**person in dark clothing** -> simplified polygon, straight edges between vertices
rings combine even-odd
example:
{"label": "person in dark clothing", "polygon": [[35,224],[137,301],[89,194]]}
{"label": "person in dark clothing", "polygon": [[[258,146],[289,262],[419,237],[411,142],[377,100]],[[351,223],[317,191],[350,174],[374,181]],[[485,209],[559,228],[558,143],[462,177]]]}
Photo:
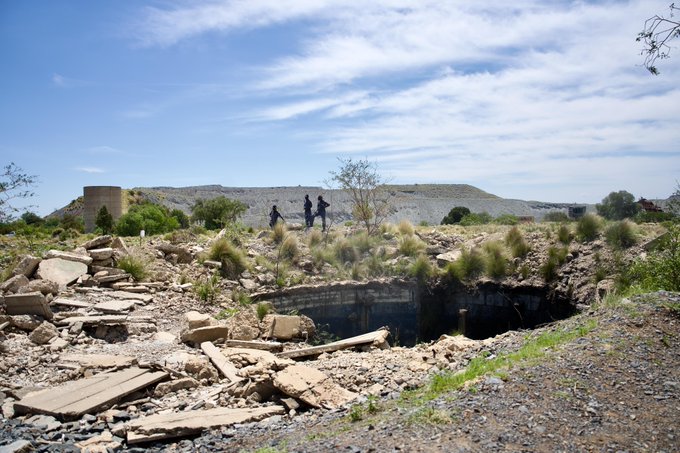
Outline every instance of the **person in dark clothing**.
{"label": "person in dark clothing", "polygon": [[326,231],[326,208],[331,205],[325,201],[321,195],[318,195],[317,209],[314,215],[316,218],[316,216],[320,216],[322,220],[322,231]]}
{"label": "person in dark clothing", "polygon": [[280,219],[285,222],[285,220],[282,215],[278,212],[276,204],[275,206],[274,204],[270,213],[269,212],[270,219],[269,226],[273,228],[279,219]]}
{"label": "person in dark clothing", "polygon": [[313,204],[309,198],[309,195],[305,195],[304,207],[305,223],[306,227],[308,228],[313,226],[313,222],[312,209]]}

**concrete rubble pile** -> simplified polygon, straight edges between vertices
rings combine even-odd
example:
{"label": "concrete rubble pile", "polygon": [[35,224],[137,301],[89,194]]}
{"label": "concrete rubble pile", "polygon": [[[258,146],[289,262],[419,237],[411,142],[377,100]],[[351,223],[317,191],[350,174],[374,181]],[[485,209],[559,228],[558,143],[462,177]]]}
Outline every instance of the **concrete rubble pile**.
{"label": "concrete rubble pile", "polygon": [[[108,451],[125,446],[196,434],[201,431],[273,417],[294,417],[305,411],[347,408],[353,401],[371,395],[384,395],[420,385],[430,371],[456,368],[489,344],[458,337],[443,337],[438,342],[413,348],[389,347],[387,330],[381,330],[315,347],[307,343],[316,334],[315,322],[306,316],[269,313],[260,320],[254,307],[245,307],[226,319],[219,320],[205,312],[208,305],[185,296],[189,284],[166,280],[139,283],[115,265],[129,250],[121,239],[102,235],[69,252],[51,250],[42,258],[23,256],[10,278],[0,285],[0,407],[4,429],[0,447],[2,451],[70,446],[85,451]],[[181,266],[206,266],[195,259],[198,250],[164,243],[156,247],[156,257],[166,272],[180,273]]]}

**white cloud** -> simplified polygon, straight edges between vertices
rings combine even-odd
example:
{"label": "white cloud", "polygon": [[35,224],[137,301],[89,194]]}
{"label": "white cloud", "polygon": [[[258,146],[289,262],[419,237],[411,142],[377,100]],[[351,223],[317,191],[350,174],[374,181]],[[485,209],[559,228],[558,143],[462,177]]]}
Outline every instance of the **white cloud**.
{"label": "white cloud", "polygon": [[108,146],[95,146],[88,149],[87,151],[89,154],[100,155],[110,155],[121,154],[125,153],[121,150]]}
{"label": "white cloud", "polygon": [[74,170],[81,172],[92,174],[96,174],[105,173],[105,170],[97,167],[78,167]]}

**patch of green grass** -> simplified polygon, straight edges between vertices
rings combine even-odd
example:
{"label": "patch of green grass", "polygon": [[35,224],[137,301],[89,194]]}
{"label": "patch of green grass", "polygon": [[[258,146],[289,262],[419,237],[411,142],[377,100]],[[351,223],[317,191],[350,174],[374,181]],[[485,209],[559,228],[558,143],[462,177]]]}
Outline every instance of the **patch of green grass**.
{"label": "patch of green grass", "polygon": [[401,237],[399,241],[399,251],[402,255],[411,257],[415,257],[421,253],[425,250],[425,245],[417,236],[412,235]]}
{"label": "patch of green grass", "polygon": [[311,231],[310,229],[307,239],[307,243],[310,248],[314,247],[321,243],[323,239],[323,235],[322,232],[316,229],[312,229]]}
{"label": "patch of green grass", "polygon": [[197,282],[194,285],[194,291],[200,300],[207,302],[213,302],[217,296],[220,292],[219,283],[219,278],[215,273],[211,277]]}
{"label": "patch of green grass", "polygon": [[636,233],[634,224],[628,220],[622,220],[611,224],[605,231],[605,237],[608,244],[612,247],[619,250],[628,248],[634,245],[637,241]]}
{"label": "patch of green grass", "polygon": [[527,255],[531,249],[529,245],[518,228],[515,226],[509,230],[505,237],[505,243],[510,249],[513,257],[523,257]]}
{"label": "patch of green grass", "polygon": [[277,222],[274,226],[271,232],[270,238],[274,244],[280,244],[285,238],[287,232],[287,228],[283,222]]}
{"label": "patch of green grass", "polygon": [[572,233],[568,225],[564,224],[562,224],[559,228],[557,234],[559,242],[565,245],[567,245],[572,241],[573,237]]}
{"label": "patch of green grass", "polygon": [[213,317],[218,320],[222,320],[227,319],[233,317],[236,313],[240,312],[238,308],[226,308],[222,310],[219,313]]}
{"label": "patch of green grass", "polygon": [[132,254],[128,254],[123,256],[118,259],[117,264],[118,268],[119,268],[130,274],[135,281],[143,281],[148,275],[148,271],[147,262],[141,257]]}
{"label": "patch of green grass", "polygon": [[602,218],[596,215],[591,213],[587,213],[578,221],[576,231],[577,229],[577,234],[582,242],[589,242],[594,240],[597,238],[602,227]]}
{"label": "patch of green grass", "polygon": [[433,272],[433,267],[428,258],[424,254],[420,254],[413,263],[409,269],[409,275],[415,278],[420,282],[425,282],[432,276]]}
{"label": "patch of green grass", "polygon": [[428,406],[419,408],[408,417],[408,423],[411,424],[421,425],[425,424],[430,425],[439,425],[448,424],[453,421],[449,412],[442,409],[438,409]]}
{"label": "patch of green grass", "polygon": [[256,307],[256,313],[259,320],[262,321],[265,316],[270,312],[271,306],[269,303],[258,303]]}
{"label": "patch of green grass", "polygon": [[334,248],[335,254],[338,260],[342,263],[354,263],[359,260],[359,255],[358,251],[350,240],[343,238],[334,244]]}
{"label": "patch of green grass", "polygon": [[445,272],[452,277],[462,281],[470,279],[479,276],[484,270],[485,266],[484,257],[478,248],[474,248],[469,250],[463,249],[460,257],[453,263],[447,265]]}
{"label": "patch of green grass", "polygon": [[485,267],[485,271],[488,276],[494,278],[501,278],[506,275],[507,265],[507,261],[503,253],[503,246],[498,242],[493,241],[484,243],[483,248],[485,255],[484,263]]}
{"label": "patch of green grass", "polygon": [[221,238],[212,245],[209,254],[210,260],[220,261],[222,265],[220,271],[225,278],[236,279],[247,268],[245,255],[243,251],[231,243],[231,241],[225,238]]}
{"label": "patch of green grass", "polygon": [[348,415],[350,421],[352,422],[356,422],[362,420],[364,412],[363,408],[361,404],[355,404],[350,407],[350,409]]}
{"label": "patch of green grass", "polygon": [[246,292],[238,290],[236,290],[232,292],[232,300],[242,306],[250,306],[252,303],[252,299]]}

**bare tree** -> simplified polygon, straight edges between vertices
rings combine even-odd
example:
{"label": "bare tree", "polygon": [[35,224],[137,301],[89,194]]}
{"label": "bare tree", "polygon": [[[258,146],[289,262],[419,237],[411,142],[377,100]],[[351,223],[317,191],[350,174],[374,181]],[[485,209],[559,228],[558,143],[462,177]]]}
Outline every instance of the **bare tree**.
{"label": "bare tree", "polygon": [[5,222],[11,220],[14,214],[20,210],[11,205],[11,200],[23,198],[29,198],[34,195],[33,191],[29,189],[37,183],[37,176],[30,175],[23,173],[23,170],[12,162],[4,167],[2,174],[0,176],[0,222]]}
{"label": "bare tree", "polygon": [[385,187],[386,181],[380,174],[376,163],[369,162],[367,159],[354,161],[350,158],[346,159],[339,158],[341,165],[337,172],[331,171],[331,179],[342,189],[350,195],[351,199],[353,217],[359,222],[363,224],[369,234],[375,232],[386,218],[389,213],[390,206],[387,200]]}
{"label": "bare tree", "polygon": [[680,9],[672,2],[669,7],[670,12],[668,17],[656,15],[646,20],[643,31],[638,34],[636,41],[644,43],[644,46],[640,54],[644,56],[644,67],[651,73],[655,75],[659,74],[656,64],[656,60],[669,58],[671,48],[668,43],[674,39],[680,37],[680,22],[673,19],[675,15]]}

